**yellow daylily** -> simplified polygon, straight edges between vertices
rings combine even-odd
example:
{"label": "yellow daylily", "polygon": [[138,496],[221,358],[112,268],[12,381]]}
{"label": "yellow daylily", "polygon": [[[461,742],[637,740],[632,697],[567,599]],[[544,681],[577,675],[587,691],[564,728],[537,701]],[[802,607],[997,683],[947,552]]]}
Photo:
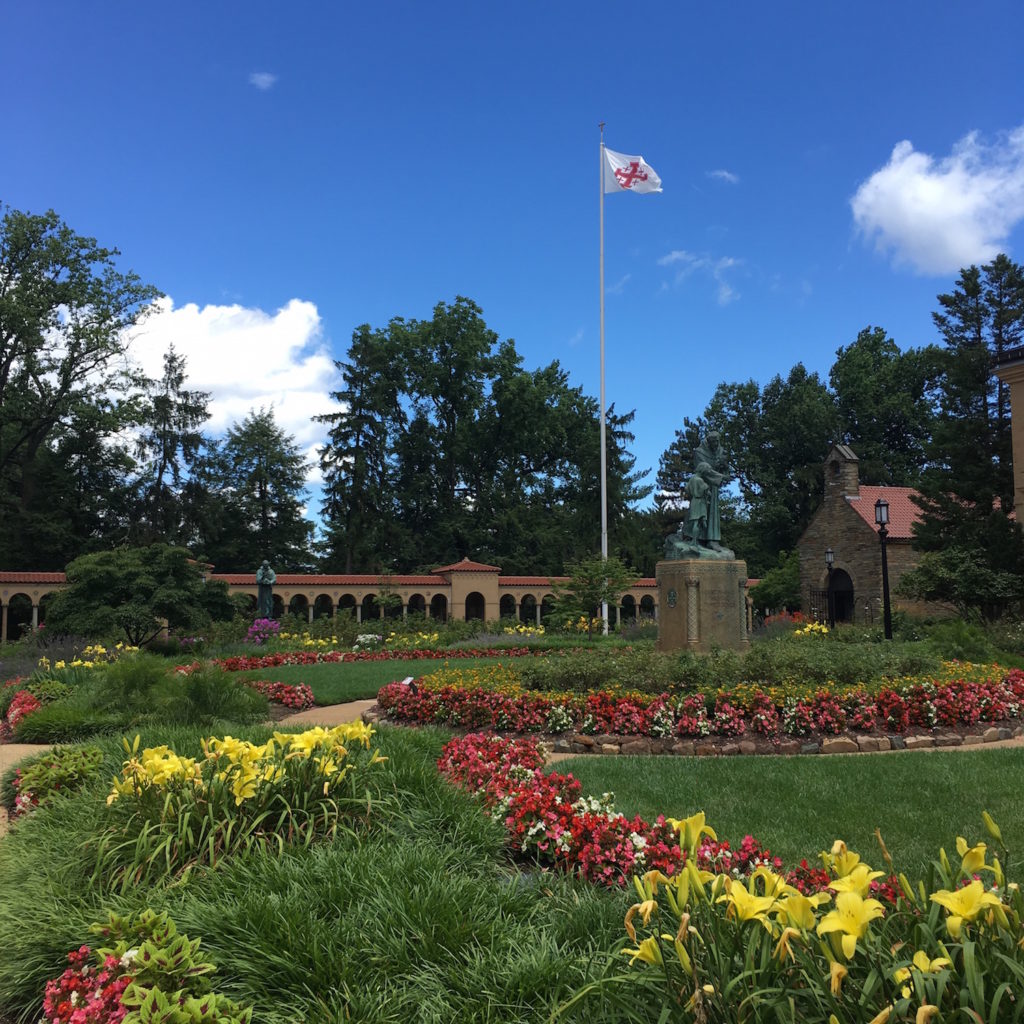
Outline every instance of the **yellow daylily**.
{"label": "yellow daylily", "polygon": [[831,852],[827,854],[823,853],[822,858],[827,868],[831,868],[838,878],[849,874],[861,861],[859,854],[849,850],[845,842],[837,839],[833,844]]}
{"label": "yellow daylily", "polygon": [[886,1024],[893,1010],[893,1006],[891,1005],[886,1007],[872,1018],[869,1024]]}
{"label": "yellow daylily", "polygon": [[[775,907],[777,902],[774,895],[762,896],[753,893],[738,880],[726,879],[726,893],[718,898],[717,902],[728,902],[726,917],[733,917],[740,922],[756,920],[760,922],[767,930],[771,931],[771,923],[767,916]],[[751,879],[751,886],[755,884]]]}
{"label": "yellow daylily", "polygon": [[816,922],[815,909],[822,904],[830,901],[830,896],[826,893],[818,893],[809,897],[797,892],[789,895],[777,905],[777,919],[780,924],[791,926],[808,931],[813,928]]}
{"label": "yellow daylily", "polygon": [[997,896],[987,891],[981,881],[976,880],[955,891],[941,890],[931,895],[930,899],[944,907],[951,913],[945,924],[949,934],[955,941],[960,938],[963,924],[973,922],[985,908],[1001,907],[1001,902]]}
{"label": "yellow daylily", "polygon": [[870,884],[874,879],[885,876],[883,871],[872,871],[868,864],[858,863],[848,873],[830,882],[828,887],[836,892],[855,892],[862,897],[867,897],[870,893]]}
{"label": "yellow daylily", "polygon": [[848,974],[848,968],[834,960],[830,962],[830,991],[833,996],[838,997],[840,993],[842,981]]}
{"label": "yellow daylily", "polygon": [[918,1010],[915,1017],[915,1024],[928,1024],[929,1021],[938,1014],[939,1010],[938,1006],[926,1004],[923,1004]]}
{"label": "yellow daylily", "polygon": [[[626,949],[622,951],[624,955],[632,956],[629,964],[633,965],[638,960],[651,965],[664,963],[659,943],[656,938],[652,936],[642,941],[636,949]],[[662,936],[670,940],[673,936]]]}
{"label": "yellow daylily", "polygon": [[788,956],[791,960],[795,960],[795,954],[791,947],[792,943],[801,939],[802,932],[798,929],[793,927],[785,927],[780,936],[779,940],[774,949],[773,954],[777,959],[782,960]]}
{"label": "yellow daylily", "polygon": [[640,903],[634,904],[626,914],[624,923],[627,933],[632,941],[636,942],[636,933],[635,928],[632,923],[634,917],[639,914],[644,925],[648,927],[652,915],[658,908],[657,902],[652,899],[647,899]]}
{"label": "yellow daylily", "polygon": [[1001,831],[999,827],[987,811],[982,811],[982,820],[990,836],[997,842],[1002,844],[1003,842]]}
{"label": "yellow daylily", "polygon": [[713,840],[717,841],[717,835],[713,829],[706,824],[705,812],[701,811],[684,819],[667,818],[668,823],[680,833],[680,844],[682,849],[687,851],[692,855],[696,850],[702,835],[708,835]]}
{"label": "yellow daylily", "polygon": [[979,843],[969,848],[965,838],[958,836],[956,842],[957,851],[961,859],[961,869],[965,875],[973,875],[982,870],[993,870],[985,862],[987,847],[986,843]]}
{"label": "yellow daylily", "polygon": [[819,935],[839,932],[841,945],[845,958],[850,959],[855,954],[857,940],[864,937],[871,921],[884,915],[884,910],[881,903],[874,899],[864,899],[857,892],[848,891],[837,894],[836,901],[836,908],[826,915],[818,925],[817,930]]}
{"label": "yellow daylily", "polygon": [[[917,970],[920,974],[937,973],[946,968],[951,966],[951,959],[944,957],[939,957],[931,959],[925,951],[919,950],[913,956],[911,967],[901,968],[894,972],[894,979],[899,984],[909,981],[913,970]],[[909,997],[911,990],[910,985],[902,985],[901,994],[905,997]]]}

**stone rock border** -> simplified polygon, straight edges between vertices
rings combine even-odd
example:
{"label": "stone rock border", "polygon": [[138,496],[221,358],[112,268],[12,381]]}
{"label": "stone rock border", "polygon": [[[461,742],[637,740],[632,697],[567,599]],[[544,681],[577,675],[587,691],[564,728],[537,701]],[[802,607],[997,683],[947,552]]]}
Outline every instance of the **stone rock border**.
{"label": "stone rock border", "polygon": [[[959,731],[947,728],[903,734],[853,733],[800,737],[780,737],[776,742],[760,735],[656,738],[633,735],[565,733],[561,734],[527,733],[509,735],[536,737],[549,753],[591,755],[654,755],[703,756],[843,754],[982,745],[1024,736],[1024,726],[1017,720],[1004,720],[1004,723],[985,723],[980,731]],[[369,724],[381,722],[409,727],[408,723],[393,723],[380,713],[376,704],[361,716]],[[481,731],[477,729],[455,729],[456,732]]]}

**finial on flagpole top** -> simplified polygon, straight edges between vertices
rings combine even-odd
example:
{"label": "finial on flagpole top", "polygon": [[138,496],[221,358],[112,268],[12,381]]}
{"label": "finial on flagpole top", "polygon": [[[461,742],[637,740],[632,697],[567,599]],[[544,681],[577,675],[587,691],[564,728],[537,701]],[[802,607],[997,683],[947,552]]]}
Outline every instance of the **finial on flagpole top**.
{"label": "finial on flagpole top", "polygon": [[600,122],[599,123],[599,128],[602,138],[602,142],[603,140],[603,135],[606,122],[602,121]]}

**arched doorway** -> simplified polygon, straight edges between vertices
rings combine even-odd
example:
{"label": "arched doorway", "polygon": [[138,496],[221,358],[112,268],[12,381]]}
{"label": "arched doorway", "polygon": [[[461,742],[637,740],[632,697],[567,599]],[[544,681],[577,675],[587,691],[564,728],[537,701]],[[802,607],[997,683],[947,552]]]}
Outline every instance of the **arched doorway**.
{"label": "arched doorway", "polygon": [[510,594],[505,594],[500,597],[499,608],[500,618],[505,619],[516,618],[516,599],[514,595]]}
{"label": "arched doorway", "polygon": [[410,596],[407,603],[407,612],[409,616],[425,617],[426,613],[426,601],[422,594],[417,593]]}
{"label": "arched doorway", "polygon": [[645,595],[641,598],[640,605],[640,614],[642,618],[653,620],[655,617],[655,603],[653,597],[649,595]]}
{"label": "arched doorway", "polygon": [[11,596],[7,603],[8,608],[7,625],[7,640],[12,641],[20,639],[24,634],[31,630],[32,616],[32,600],[26,593],[16,593]]}
{"label": "arched doorway", "polygon": [[623,620],[631,620],[635,621],[637,614],[636,599],[630,594],[626,594],[622,596],[621,605],[621,616]]}
{"label": "arched doorway", "polygon": [[836,622],[852,622],[854,618],[854,590],[851,578],[844,569],[834,569],[831,574],[831,578],[828,591],[832,605],[832,613]]}
{"label": "arched doorway", "polygon": [[374,594],[368,594],[363,598],[362,605],[362,621],[365,622],[381,618],[381,608]]}
{"label": "arched doorway", "polygon": [[279,621],[283,617],[284,611],[284,605],[282,597],[277,593],[272,593],[272,618]]}
{"label": "arched doorway", "polygon": [[288,610],[289,614],[308,620],[309,604],[307,596],[303,594],[296,594],[291,599],[289,603]]}
{"label": "arched doorway", "polygon": [[535,625],[537,621],[537,608],[536,597],[532,594],[526,594],[522,599],[520,606],[520,618],[523,623],[527,625]]}
{"label": "arched doorway", "polygon": [[314,619],[324,617],[332,617],[333,613],[333,604],[330,596],[325,594],[320,594],[315,599],[313,607],[313,615]]}
{"label": "arched doorway", "polygon": [[465,605],[465,617],[466,621],[475,620],[485,620],[485,600],[483,595],[478,592],[472,592],[466,596]]}
{"label": "arched doorway", "polygon": [[438,593],[433,596],[430,603],[430,619],[443,623],[447,621],[447,610],[448,604],[446,595]]}

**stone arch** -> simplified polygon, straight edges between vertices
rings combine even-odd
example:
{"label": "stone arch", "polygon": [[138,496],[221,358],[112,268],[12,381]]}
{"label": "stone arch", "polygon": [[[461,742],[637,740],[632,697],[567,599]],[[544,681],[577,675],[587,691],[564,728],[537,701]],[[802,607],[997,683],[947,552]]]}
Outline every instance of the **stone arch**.
{"label": "stone arch", "polygon": [[40,595],[38,599],[38,621],[40,625],[45,624],[46,609],[54,592],[49,591]]}
{"label": "stone arch", "polygon": [[407,603],[407,611],[409,615],[426,617],[426,601],[423,595],[419,593],[415,593],[409,596]]}
{"label": "stone arch", "polygon": [[336,616],[342,614],[355,619],[358,603],[356,597],[350,593],[346,593],[341,595],[337,602],[335,612]]}
{"label": "stone arch", "polygon": [[7,640],[12,641],[17,640],[31,629],[32,623],[32,598],[27,594],[18,592],[11,595],[5,603],[7,608]]}
{"label": "stone arch", "polygon": [[546,622],[554,613],[555,605],[555,599],[553,594],[547,594],[542,598],[541,607],[541,617],[542,623]]}
{"label": "stone arch", "polygon": [[621,603],[621,617],[625,620],[635,620],[637,617],[637,605],[635,597],[631,593],[627,593],[622,596]]}
{"label": "stone arch", "polygon": [[374,593],[369,593],[364,596],[361,603],[362,615],[362,621],[375,620],[380,618],[382,609]]}
{"label": "stone arch", "polygon": [[292,595],[288,605],[288,613],[308,620],[309,602],[307,595],[301,593]]}
{"label": "stone arch", "polygon": [[832,613],[836,622],[854,622],[855,606],[855,599],[853,582],[848,573],[842,569],[833,569],[827,593],[830,597],[832,605]]}
{"label": "stone arch", "polygon": [[277,593],[272,593],[272,618],[279,621],[283,616],[285,609],[282,597]]}
{"label": "stone arch", "polygon": [[385,618],[389,620],[401,619],[402,615],[403,603],[401,599],[398,595],[392,594],[389,599],[389,603],[385,605]]}
{"label": "stone arch", "polygon": [[448,613],[448,602],[447,598],[444,594],[438,593],[432,597],[430,604],[430,616],[432,620],[443,623],[447,621]]}
{"label": "stone arch", "polygon": [[501,619],[512,618],[516,617],[516,599],[514,595],[506,593],[501,595],[499,603],[499,614]]}
{"label": "stone arch", "polygon": [[656,611],[654,598],[650,595],[645,595],[641,598],[639,608],[641,618],[654,619]]}
{"label": "stone arch", "polygon": [[330,595],[321,593],[315,599],[313,605],[313,618],[332,617],[334,613],[334,607]]}
{"label": "stone arch", "polygon": [[484,596],[479,591],[473,591],[466,596],[465,603],[465,620],[484,620],[486,616],[486,604]]}
{"label": "stone arch", "polygon": [[535,625],[537,621],[537,600],[535,595],[531,594],[527,594],[522,597],[520,604],[520,619],[524,624],[531,625]]}

